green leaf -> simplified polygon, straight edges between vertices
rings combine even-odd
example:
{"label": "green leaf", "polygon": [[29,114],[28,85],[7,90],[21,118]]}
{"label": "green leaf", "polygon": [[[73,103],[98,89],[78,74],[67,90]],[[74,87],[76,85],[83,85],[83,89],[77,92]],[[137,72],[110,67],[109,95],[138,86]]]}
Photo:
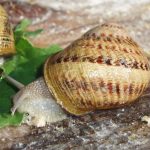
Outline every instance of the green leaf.
{"label": "green leaf", "polygon": [[23,117],[23,114],[17,113],[13,116],[8,114],[1,114],[0,117],[0,126],[1,128],[7,126],[12,125],[17,126],[15,125],[20,125]]}
{"label": "green leaf", "polygon": [[43,30],[44,29],[39,29],[37,30],[32,32],[30,31],[26,31],[24,34],[25,37],[30,37],[30,36],[34,37],[41,33]]}
{"label": "green leaf", "polygon": [[[29,21],[25,20],[19,25],[17,27],[14,33],[16,41],[15,42],[16,49],[17,53],[16,55],[8,59],[6,63],[2,66],[3,71],[4,69],[5,74],[8,74],[15,79],[26,85],[42,75],[43,73],[43,65],[46,59],[51,55],[61,50],[61,48],[57,45],[52,45],[46,48],[40,48],[34,47],[30,41],[24,36],[26,31],[24,31],[29,24]],[[18,90],[13,86],[8,83],[4,80],[3,80],[1,81],[0,82],[0,127],[2,127],[10,125],[18,125],[21,123],[23,116],[22,114],[17,113],[13,116],[10,115],[10,110],[12,106],[12,97]]]}
{"label": "green leaf", "polygon": [[11,88],[10,87],[10,86],[7,82],[3,80],[3,81],[0,82],[0,114],[7,113],[11,112],[10,111],[11,105],[12,102],[10,100],[11,96],[15,94],[15,89]]}
{"label": "green leaf", "polygon": [[16,26],[15,30],[15,34],[17,32],[22,32],[26,30],[27,28],[31,23],[31,21],[27,19],[23,19],[25,20],[22,20],[22,22]]}
{"label": "green leaf", "polygon": [[25,19],[18,25],[17,25],[14,32],[15,32],[15,41],[18,41],[19,39],[19,37],[27,37],[31,36],[34,37],[41,33],[43,30],[44,29],[38,29],[34,31],[27,31],[28,26],[31,24],[31,21],[27,19]]}

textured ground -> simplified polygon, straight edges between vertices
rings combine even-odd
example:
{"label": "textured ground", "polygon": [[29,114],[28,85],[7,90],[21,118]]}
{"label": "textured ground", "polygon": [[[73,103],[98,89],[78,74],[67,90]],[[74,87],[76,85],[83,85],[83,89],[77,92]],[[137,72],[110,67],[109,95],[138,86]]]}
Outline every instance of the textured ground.
{"label": "textured ground", "polygon": [[[82,117],[69,116],[67,120],[50,125],[44,128],[35,128],[24,125],[16,128],[12,127],[0,129],[0,149],[66,149],[64,150],[73,149],[83,149],[90,150],[103,149],[101,150],[110,149],[121,149],[119,150],[128,149],[146,150],[150,149],[150,128],[145,123],[141,122],[141,117],[145,115],[150,115],[150,97],[146,96],[143,96],[134,104],[130,106],[118,109],[103,111],[98,111]],[[73,1],[65,0],[21,0],[16,1],[2,0],[0,2],[6,9],[9,13],[11,22],[15,26],[21,19],[26,18],[32,19],[33,23],[28,29],[31,30],[43,28],[44,30],[39,36],[32,40],[34,44],[42,47],[54,43],[59,44],[64,47],[84,33],[90,28],[106,21],[118,22],[124,25],[135,39],[142,45],[146,52],[149,52],[150,44],[150,0],[144,0],[140,1],[134,0],[109,0],[105,1],[101,0],[86,0],[88,1],[80,0]],[[149,94],[150,88],[147,91]]]}

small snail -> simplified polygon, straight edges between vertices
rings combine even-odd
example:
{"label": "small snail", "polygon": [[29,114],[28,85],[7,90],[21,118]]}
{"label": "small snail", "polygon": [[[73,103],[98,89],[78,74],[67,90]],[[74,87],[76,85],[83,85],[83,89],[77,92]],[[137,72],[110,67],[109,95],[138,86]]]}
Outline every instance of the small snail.
{"label": "small snail", "polygon": [[142,53],[142,49],[128,34],[122,26],[112,23],[107,23],[96,27],[84,34],[84,35],[62,51],[48,58],[44,66],[44,78],[42,77],[30,84],[20,90],[13,98],[14,106],[12,109],[12,114],[16,111],[28,113],[30,117],[30,124],[38,126],[44,126],[46,122],[54,122],[66,118],[66,112],[76,115],[82,115],[98,109],[107,109],[119,107],[131,103],[137,99],[147,87],[150,79],[150,68],[148,60]]}
{"label": "small snail", "polygon": [[14,42],[13,32],[10,25],[7,13],[6,12],[0,4],[0,65],[2,65],[4,61],[4,57],[8,56],[15,53],[15,49]]}

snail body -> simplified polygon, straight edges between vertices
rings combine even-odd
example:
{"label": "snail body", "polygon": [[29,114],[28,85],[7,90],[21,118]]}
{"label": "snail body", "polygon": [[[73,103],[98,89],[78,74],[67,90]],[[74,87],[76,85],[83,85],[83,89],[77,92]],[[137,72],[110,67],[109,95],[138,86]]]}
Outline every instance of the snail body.
{"label": "snail body", "polygon": [[28,85],[23,88],[13,97],[14,105],[11,111],[13,115],[16,110],[16,109],[20,112],[29,114],[29,116],[25,117],[25,122],[30,125],[34,125],[39,127],[41,126],[45,126],[46,122],[55,122],[59,120],[62,120],[66,118],[66,114],[65,114],[63,109],[55,102],[55,100],[49,91],[43,77],[42,79],[42,77]]}
{"label": "snail body", "polygon": [[[88,113],[97,109],[107,109],[119,107],[130,103],[136,100],[142,93],[148,85],[149,81],[150,69],[149,65],[148,60],[142,53],[142,49],[128,34],[122,26],[112,23],[108,23],[94,28],[89,31],[62,51],[58,53],[53,56],[48,58],[44,66],[44,79],[40,80],[43,85],[36,84],[36,86],[32,83],[27,86],[20,91],[14,98],[14,106],[12,110],[13,114],[17,110],[21,112],[26,112],[32,114],[28,112],[29,107],[34,109],[33,104],[32,106],[33,101],[37,101],[37,95],[41,95],[38,91],[39,87],[43,90],[49,90],[50,101],[55,103],[58,109],[60,110],[56,111],[55,106],[50,104],[52,108],[41,107],[41,112],[44,110],[52,110],[54,115],[55,115],[55,122],[58,115],[58,120],[65,119],[65,110],[70,113],[76,115],[82,115]],[[37,125],[43,125],[47,122],[53,122],[53,120],[49,121],[44,120],[46,122]],[[45,115],[45,118],[49,118],[46,116],[51,114],[50,112]],[[20,106],[25,106],[25,102],[27,104],[25,109]],[[32,89],[36,94],[31,94]],[[39,117],[34,114],[34,118]],[[41,100],[42,102],[42,97],[38,96]],[[35,108],[37,104],[34,103]]]}
{"label": "snail body", "polygon": [[1,66],[4,62],[4,57],[8,56],[15,53],[14,38],[13,33],[9,20],[8,16],[6,12],[2,6],[0,4],[0,64]]}

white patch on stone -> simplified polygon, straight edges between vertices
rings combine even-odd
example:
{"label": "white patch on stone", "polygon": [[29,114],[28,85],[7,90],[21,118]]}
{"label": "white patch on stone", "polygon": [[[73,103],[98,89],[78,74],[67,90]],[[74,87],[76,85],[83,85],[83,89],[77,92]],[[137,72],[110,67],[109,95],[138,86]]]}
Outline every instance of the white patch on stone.
{"label": "white patch on stone", "polygon": [[141,120],[144,122],[147,122],[148,127],[150,127],[150,116],[143,116]]}

